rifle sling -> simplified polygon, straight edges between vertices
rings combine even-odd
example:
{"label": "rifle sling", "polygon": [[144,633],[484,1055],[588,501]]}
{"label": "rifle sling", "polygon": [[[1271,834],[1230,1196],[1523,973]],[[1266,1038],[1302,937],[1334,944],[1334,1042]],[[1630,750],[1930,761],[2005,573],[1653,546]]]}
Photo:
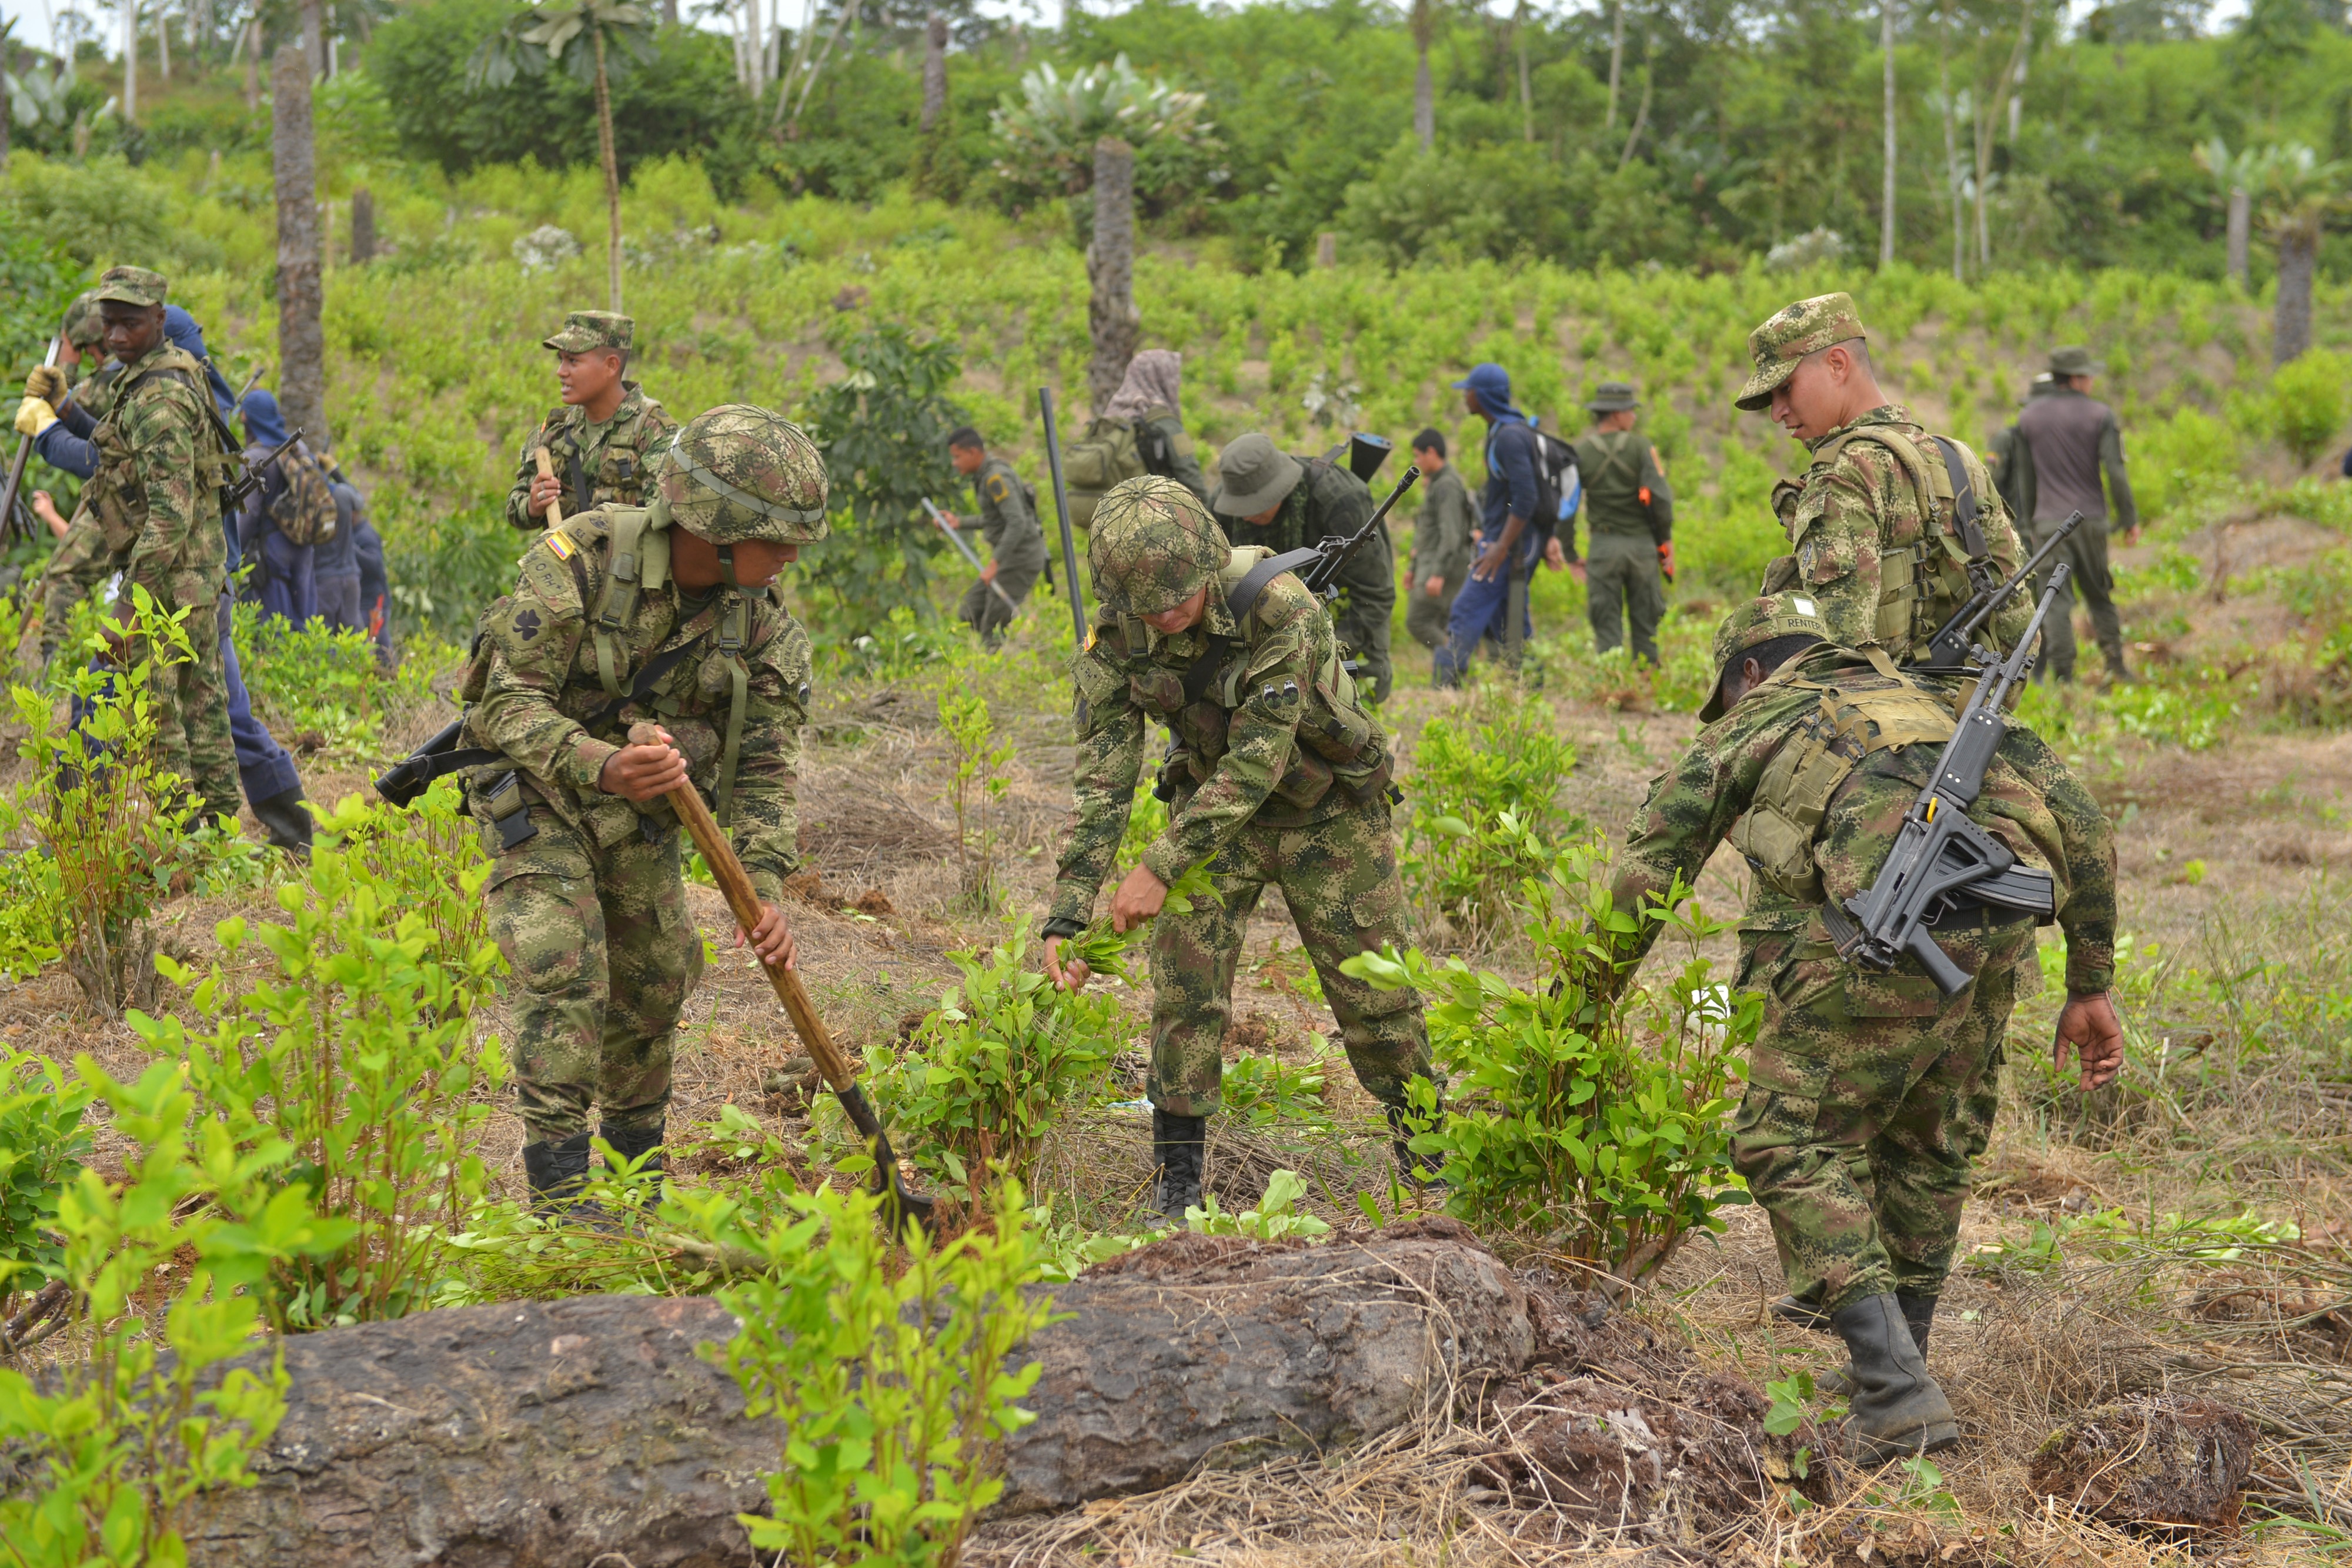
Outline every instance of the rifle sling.
{"label": "rifle sling", "polygon": [[[1253,566],[1227,595],[1227,608],[1237,627],[1250,613],[1265,588],[1279,575],[1299,570],[1321,559],[1321,550],[1306,548],[1266,558]],[[1206,640],[1202,653],[1186,668],[1182,685],[1188,704],[1204,698],[1230,645],[1231,639],[1213,633]]]}

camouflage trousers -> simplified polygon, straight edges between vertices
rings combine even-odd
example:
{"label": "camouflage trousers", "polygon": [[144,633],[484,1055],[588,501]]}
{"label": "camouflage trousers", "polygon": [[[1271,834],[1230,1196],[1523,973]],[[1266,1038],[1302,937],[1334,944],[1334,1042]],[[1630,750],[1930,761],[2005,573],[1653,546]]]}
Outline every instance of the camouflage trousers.
{"label": "camouflage trousers", "polygon": [[703,969],[702,941],[686,908],[677,833],[672,829],[650,843],[636,831],[605,847],[536,804],[529,813],[537,833],[501,854],[494,828],[484,831],[497,863],[488,888],[489,928],[512,971],[509,1055],[523,1118],[532,1140],[560,1141],[588,1129],[591,1105],[601,1106],[604,1131],[659,1131],[670,1095],[672,1051],[677,1021]]}
{"label": "camouflage trousers", "polygon": [[1198,899],[1191,914],[1163,913],[1154,920],[1150,968],[1154,990],[1149,1097],[1156,1107],[1175,1115],[1205,1116],[1219,1109],[1223,1041],[1238,962],[1251,916],[1267,885],[1279,887],[1340,1029],[1351,1068],[1367,1091],[1385,1104],[1402,1104],[1409,1080],[1432,1072],[1428,1040],[1419,995],[1410,988],[1383,992],[1340,972],[1339,964],[1360,952],[1403,942],[1404,904],[1385,799],[1308,826],[1286,829],[1252,822],[1210,865],[1220,903]]}
{"label": "camouflage trousers", "polygon": [[231,731],[226,673],[221,653],[216,606],[209,601],[188,613],[186,624],[192,657],[188,662],[153,671],[150,683],[152,711],[157,727],[152,751],[157,765],[187,781],[190,794],[200,812],[234,820],[240,807],[242,788]]}
{"label": "camouflage trousers", "polygon": [[1769,1217],[1790,1291],[1831,1312],[1890,1290],[1937,1296],[1950,1266],[1974,1160],[1986,1147],[1998,1103],[1998,1076],[2021,964],[2035,963],[2033,925],[2019,921],[1993,927],[1946,927],[1937,933],[1947,952],[1977,983],[1947,1002],[1910,958],[1892,975],[1866,975],[1839,959],[1814,925],[1802,932],[1759,932],[1747,943],[1740,982],[1763,988],[1767,1009],[1732,1136],[1733,1163]]}
{"label": "camouflage trousers", "polygon": [[[976,580],[970,585],[959,603],[958,617],[982,635],[983,639],[993,642],[1012,621],[1013,612],[986,582]],[[1035,583],[1040,568],[1001,567],[995,580],[1015,607],[1023,602]]]}
{"label": "camouflage trousers", "polygon": [[1661,560],[1649,536],[1599,531],[1589,538],[1587,549],[1588,618],[1595,636],[1596,652],[1607,653],[1626,642],[1626,621],[1630,613],[1632,647],[1635,657],[1654,664],[1660,660],[1656,635],[1665,607]]}

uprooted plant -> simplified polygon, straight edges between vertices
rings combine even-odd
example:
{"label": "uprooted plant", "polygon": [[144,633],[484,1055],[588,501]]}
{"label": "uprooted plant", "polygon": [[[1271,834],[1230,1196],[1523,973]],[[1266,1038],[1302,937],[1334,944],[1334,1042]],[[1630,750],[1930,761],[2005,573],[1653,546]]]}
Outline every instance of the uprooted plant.
{"label": "uprooted plant", "polygon": [[[1517,1231],[1567,1260],[1630,1283],[1652,1275],[1693,1232],[1721,1228],[1717,1207],[1747,1200],[1732,1182],[1726,1110],[1762,1019],[1762,998],[1724,987],[1699,946],[1729,927],[1708,918],[1679,884],[1661,904],[1634,913],[1613,909],[1601,852],[1590,843],[1559,852],[1541,876],[1524,881],[1525,934],[1542,962],[1538,978],[1526,989],[1454,958],[1438,965],[1419,951],[1357,956],[1344,968],[1386,989],[1411,984],[1436,1001],[1428,1013],[1433,1057],[1450,1079],[1451,1103],[1442,1116],[1430,1083],[1416,1080],[1412,1091],[1427,1128],[1412,1140],[1415,1153],[1443,1157],[1450,1212],[1481,1228]],[[1622,988],[1616,955],[1641,921],[1660,924],[1686,955],[1671,978],[1651,991]]]}

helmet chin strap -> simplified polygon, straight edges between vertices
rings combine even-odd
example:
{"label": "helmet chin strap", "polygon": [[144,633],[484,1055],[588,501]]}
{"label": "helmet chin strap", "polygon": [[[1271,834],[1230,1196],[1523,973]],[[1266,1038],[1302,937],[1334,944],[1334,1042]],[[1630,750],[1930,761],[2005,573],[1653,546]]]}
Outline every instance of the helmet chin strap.
{"label": "helmet chin strap", "polygon": [[728,588],[740,592],[740,585],[737,577],[733,551],[731,543],[722,543],[715,546],[721,580]]}

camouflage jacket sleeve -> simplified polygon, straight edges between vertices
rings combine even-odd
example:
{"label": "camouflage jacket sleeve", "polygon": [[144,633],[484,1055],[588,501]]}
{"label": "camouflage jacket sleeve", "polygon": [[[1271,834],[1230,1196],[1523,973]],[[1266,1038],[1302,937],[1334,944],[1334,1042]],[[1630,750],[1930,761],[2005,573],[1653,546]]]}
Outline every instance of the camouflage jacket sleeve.
{"label": "camouflage jacket sleeve", "polygon": [[208,417],[197,399],[204,394],[163,375],[151,378],[117,416],[137,461],[137,481],[146,499],[147,516],[122,564],[126,584],[144,586],[162,604],[173,608],[200,607],[208,612],[221,587],[216,573],[205,571],[203,564],[226,549],[218,536],[216,508],[198,463],[211,438]]}
{"label": "camouflage jacket sleeve", "polygon": [[983,476],[980,486],[983,517],[982,530],[995,561],[1004,567],[1034,569],[1043,565],[1045,555],[1042,528],[1030,504],[1026,489],[1007,468],[999,468]]}
{"label": "camouflage jacket sleeve", "polygon": [[1280,695],[1286,684],[1306,692],[1333,645],[1329,624],[1297,580],[1285,575],[1267,587],[1253,616],[1265,630],[1250,648],[1241,689],[1247,699],[1227,716],[1226,748],[1199,788],[1174,811],[1163,834],[1143,854],[1141,863],[1170,883],[1190,868],[1215,855],[1235,838],[1264,804],[1290,762],[1303,701]]}
{"label": "camouflage jacket sleeve", "polygon": [[1098,891],[1125,834],[1142,764],[1147,726],[1143,711],[1135,704],[1128,683],[1105,647],[1105,640],[1119,637],[1117,627],[1105,627],[1075,663],[1074,827],[1061,852],[1049,920],[1083,924],[1090,919]]}
{"label": "camouflage jacket sleeve", "polygon": [[1645,444],[1643,457],[1643,472],[1640,483],[1650,494],[1647,514],[1651,536],[1654,543],[1663,544],[1671,541],[1674,518],[1674,499],[1671,487],[1657,456],[1655,445]]}
{"label": "camouflage jacket sleeve", "polygon": [[1874,639],[1881,583],[1882,523],[1898,508],[1916,512],[1916,497],[1893,455],[1874,441],[1849,441],[1824,472],[1809,475],[1790,525],[1796,575],[1791,586],[1810,590],[1835,643],[1854,648]]}
{"label": "camouflage jacket sleeve", "polygon": [[[522,771],[590,799],[599,795],[602,768],[617,747],[592,737],[578,721],[562,712],[559,703],[585,627],[583,582],[542,538],[525,551],[515,592],[494,606],[482,625],[488,664],[483,698],[467,714],[467,731],[476,743],[501,753]],[[584,563],[587,552],[575,551],[572,561]]]}
{"label": "camouflage jacket sleeve", "polygon": [[[1643,905],[1664,899],[1678,877],[1690,884],[1752,800],[1766,767],[1793,731],[1797,712],[1818,702],[1811,693],[1774,693],[1768,688],[1750,695],[1697,737],[1670,768],[1657,777],[1631,823],[1616,860],[1611,889],[1612,904],[1621,914],[1637,916]],[[1660,926],[1643,921],[1624,957],[1637,963],[1654,940]]]}
{"label": "camouflage jacket sleeve", "polygon": [[[782,898],[783,879],[800,869],[801,857],[797,842],[797,777],[812,668],[811,642],[803,626],[791,617],[770,611],[746,653],[750,670],[745,722],[736,773],[730,829],[737,852],[762,901],[773,903]],[[714,688],[715,719],[723,727],[726,696]],[[723,728],[716,739],[723,746]]]}
{"label": "camouflage jacket sleeve", "polygon": [[2128,531],[2139,526],[2137,505],[2126,472],[2118,423],[2111,410],[2107,414],[2099,433],[2098,454],[2111,503],[2110,526],[2116,530]]}
{"label": "camouflage jacket sleeve", "polygon": [[1445,470],[1433,481],[1415,525],[1412,574],[1417,582],[1433,576],[1451,580],[1466,577],[1471,562],[1471,513],[1467,493],[1457,477],[1451,477],[1451,470]]}
{"label": "camouflage jacket sleeve", "polygon": [[2041,794],[2048,810],[2057,822],[2064,852],[2065,899],[2056,916],[2067,937],[2066,984],[2071,994],[2089,995],[2105,992],[2113,984],[2117,913],[2116,853],[2112,823],[2070,768],[2031,729],[2013,726],[2004,738],[2000,756]]}
{"label": "camouflage jacket sleeve", "polygon": [[[537,476],[535,452],[552,436],[565,412],[559,407],[548,414],[541,426],[532,428],[525,436],[520,447],[516,475],[506,502],[505,515],[511,527],[526,530],[541,530],[544,526],[543,518],[532,516],[527,508],[530,489]],[[562,465],[558,461],[556,467],[560,478]]]}

